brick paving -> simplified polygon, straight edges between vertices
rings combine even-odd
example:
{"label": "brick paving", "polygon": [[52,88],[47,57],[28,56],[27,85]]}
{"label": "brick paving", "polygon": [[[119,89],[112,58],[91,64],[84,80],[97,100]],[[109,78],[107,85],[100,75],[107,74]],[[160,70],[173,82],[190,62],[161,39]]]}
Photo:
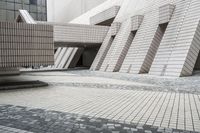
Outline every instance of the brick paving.
{"label": "brick paving", "polygon": [[[169,131],[177,131],[175,130],[185,131],[200,132],[200,95],[197,93],[186,91],[173,91],[156,89],[159,84],[151,84],[148,82],[142,87],[141,82],[124,80],[112,78],[96,76],[85,76],[88,74],[83,75],[69,72],[53,72],[49,73],[40,73],[24,74],[16,78],[19,79],[36,79],[50,83],[50,86],[46,87],[26,89],[1,91],[0,94],[0,105],[9,105],[20,106],[24,108],[37,108],[43,110],[41,111],[50,110],[57,111],[63,113],[73,114],[81,116],[87,116],[87,118],[95,119],[99,118],[108,120],[114,122],[131,125],[142,125],[150,127],[155,127],[160,130],[165,128]],[[168,78],[168,84],[172,87],[171,83]],[[143,89],[144,86],[153,89]],[[177,85],[171,90],[176,90]],[[143,127],[138,126],[138,130]],[[151,129],[150,131],[155,131]]]}
{"label": "brick paving", "polygon": [[40,133],[82,133],[99,133],[97,132],[106,133],[150,133],[159,132],[157,133],[166,132],[170,133],[185,132],[182,130],[172,129],[168,128],[164,128],[153,126],[149,126],[142,124],[127,124],[114,121],[107,119],[97,118],[86,116],[55,111],[49,111],[40,109],[30,108],[19,106],[5,105],[1,105],[0,108],[0,132],[7,133],[33,133],[31,132]]}

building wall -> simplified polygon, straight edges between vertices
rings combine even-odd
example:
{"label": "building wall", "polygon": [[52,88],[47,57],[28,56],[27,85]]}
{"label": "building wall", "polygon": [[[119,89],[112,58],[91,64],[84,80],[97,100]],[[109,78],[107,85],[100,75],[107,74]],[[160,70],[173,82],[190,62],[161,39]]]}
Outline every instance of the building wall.
{"label": "building wall", "polygon": [[71,21],[70,22],[70,23],[85,24],[90,24],[90,18],[98,14],[99,13],[100,13],[114,6],[121,6],[124,0],[106,0],[105,2],[90,10],[80,16],[76,18]]}
{"label": "building wall", "polygon": [[48,20],[47,19],[47,15],[46,0],[0,0],[0,20],[3,21],[14,21],[19,14],[18,10],[20,9],[24,9],[28,11],[35,20],[44,21]]}
{"label": "building wall", "polygon": [[107,0],[55,0],[47,0],[47,7],[48,17],[48,21],[55,22],[68,22],[81,15],[91,9],[102,3]]}

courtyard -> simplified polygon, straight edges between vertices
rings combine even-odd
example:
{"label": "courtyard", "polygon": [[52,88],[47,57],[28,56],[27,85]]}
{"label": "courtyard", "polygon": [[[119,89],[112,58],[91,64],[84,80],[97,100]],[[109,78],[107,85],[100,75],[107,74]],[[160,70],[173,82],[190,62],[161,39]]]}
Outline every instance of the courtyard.
{"label": "courtyard", "polygon": [[200,93],[199,88],[200,77],[198,73],[191,77],[175,78],[161,77],[146,75],[138,75],[134,76],[130,74],[117,73],[94,72],[86,70],[69,71],[39,72],[24,72],[19,76],[5,77],[1,77],[1,82],[24,81],[28,81],[39,80],[48,83],[49,85],[45,87],[4,90],[0,90],[0,132],[6,132],[10,133],[17,132],[45,132],[59,133],[62,132],[78,132],[91,133],[95,132],[118,133],[122,132],[124,133],[143,132],[147,133],[156,132],[200,132]]}

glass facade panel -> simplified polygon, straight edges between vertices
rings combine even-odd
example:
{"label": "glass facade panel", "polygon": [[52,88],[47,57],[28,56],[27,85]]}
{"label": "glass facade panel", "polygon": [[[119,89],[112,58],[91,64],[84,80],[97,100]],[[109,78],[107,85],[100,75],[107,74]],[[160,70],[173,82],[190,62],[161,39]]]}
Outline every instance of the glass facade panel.
{"label": "glass facade panel", "polygon": [[0,1],[0,9],[6,9],[6,2],[4,1]]}
{"label": "glass facade panel", "polygon": [[28,0],[23,0],[23,3],[26,4],[30,4],[30,1]]}
{"label": "glass facade panel", "polygon": [[14,4],[15,0],[6,0],[9,2],[13,2]]}
{"label": "glass facade panel", "polygon": [[46,0],[41,0],[42,2],[42,6],[46,6]]}
{"label": "glass facade panel", "polygon": [[14,3],[8,2],[7,3],[6,9],[9,10],[14,10]]}
{"label": "glass facade panel", "polygon": [[29,13],[30,9],[30,6],[28,5],[23,5],[23,9],[27,10]]}
{"label": "glass facade panel", "polygon": [[22,3],[22,0],[15,0],[15,3]]}
{"label": "glass facade panel", "polygon": [[30,4],[33,5],[37,5],[37,0],[30,0]]}
{"label": "glass facade panel", "polygon": [[2,9],[0,9],[0,19],[1,21],[5,21],[6,19],[6,10]]}
{"label": "glass facade panel", "polygon": [[37,6],[33,5],[30,5],[30,12],[32,12],[36,13],[37,11]]}
{"label": "glass facade panel", "polygon": [[0,20],[3,21],[14,21],[19,14],[18,10],[20,9],[24,9],[28,11],[35,20],[42,21],[47,21],[47,17],[46,0],[0,0]]}
{"label": "glass facade panel", "polygon": [[16,3],[15,6],[15,10],[23,9],[22,8],[22,4],[20,4]]}
{"label": "glass facade panel", "polygon": [[5,13],[7,13],[6,16],[8,21],[14,21],[15,17],[15,12],[13,11],[6,10],[8,11]]}

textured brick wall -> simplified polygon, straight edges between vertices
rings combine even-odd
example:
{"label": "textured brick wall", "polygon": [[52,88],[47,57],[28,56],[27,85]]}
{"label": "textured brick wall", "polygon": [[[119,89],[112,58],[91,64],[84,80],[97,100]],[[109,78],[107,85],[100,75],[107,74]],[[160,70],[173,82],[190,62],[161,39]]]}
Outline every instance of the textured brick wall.
{"label": "textured brick wall", "polygon": [[0,67],[18,67],[25,66],[46,65],[53,65],[54,63],[54,54],[53,33],[53,26],[29,24],[18,23],[0,22],[0,53]]}
{"label": "textured brick wall", "polygon": [[105,26],[95,26],[85,25],[71,24],[67,24],[65,25],[55,25],[54,28],[54,42],[59,44],[60,43],[81,43],[89,44],[93,43],[95,44],[97,43],[101,44],[103,41],[108,31],[109,27]]}
{"label": "textured brick wall", "polygon": [[66,65],[70,58],[70,56],[72,53],[74,48],[70,47],[69,47],[61,60],[60,65],[59,63],[58,68],[65,68]]}
{"label": "textured brick wall", "polygon": [[[55,53],[55,68],[68,68],[74,59],[74,57],[74,55],[79,55],[79,56],[76,56],[75,58],[79,58],[80,54],[76,53],[81,51],[79,50],[78,50],[77,46],[82,47],[96,44],[100,45],[103,41],[105,38],[105,37],[107,34],[109,27],[105,26],[101,26],[83,25],[75,24],[61,23],[41,22],[37,22],[37,23],[49,25],[53,25],[54,27],[54,41],[56,46],[60,46],[61,47],[57,49],[59,50]],[[66,47],[65,48],[61,48],[62,45],[62,47]]]}
{"label": "textured brick wall", "polygon": [[112,24],[108,32],[108,33],[105,38],[95,58],[90,69],[91,70],[99,70],[108,52],[108,49],[109,51],[111,44],[112,46],[113,41],[121,26],[121,23],[116,22]]}
{"label": "textured brick wall", "polygon": [[[173,1],[163,0],[158,0],[153,3],[155,4],[150,5],[144,9],[145,14],[149,14],[147,15],[146,16],[146,21],[144,24],[143,28],[139,28],[141,23],[143,19],[143,16],[139,15],[133,16],[132,19],[130,18],[122,22],[120,29],[113,42],[106,56],[100,69],[102,71],[108,71],[113,72],[119,71],[123,62],[125,57],[128,56],[127,53],[129,49],[130,46],[133,47],[129,54],[131,55],[132,54],[137,57],[129,57],[135,59],[131,60],[131,61],[135,60],[135,63],[131,62],[127,62],[129,67],[128,67],[124,69],[128,69],[131,64],[133,68],[137,69],[136,71],[148,72],[149,69],[156,53],[158,47],[162,38],[163,33],[162,32],[158,25],[159,25],[159,7]],[[137,40],[132,38],[134,38],[135,34],[131,31],[135,31],[138,29],[142,32],[138,33],[138,37]],[[132,43],[133,40],[136,43]],[[135,21],[131,21],[134,20],[135,18]]]}
{"label": "textured brick wall", "polygon": [[118,13],[120,9],[120,6],[114,6],[106,10],[101,12],[90,18],[90,23],[95,25],[96,24],[97,24],[110,19],[115,17]]}
{"label": "textured brick wall", "polygon": [[109,29],[109,26],[99,26],[89,25],[77,24],[61,23],[47,22],[37,21],[38,24],[51,25],[54,27],[54,38],[55,46],[72,47],[78,47],[76,46],[82,47],[86,45],[93,44],[101,44],[103,41]]}
{"label": "textured brick wall", "polygon": [[[69,67],[71,63],[74,63],[72,62],[74,58],[74,57],[77,53],[79,48],[71,47],[65,47],[63,48],[59,47],[56,52],[54,57],[55,63],[54,68],[61,68],[59,69],[65,68],[65,69]],[[79,57],[77,57],[79,60],[80,55]]]}
{"label": "textured brick wall", "polygon": [[[65,46],[64,48],[62,47],[58,47],[58,48],[54,56],[55,66],[54,64],[53,68],[58,68],[60,69],[65,68],[65,69],[69,67],[73,60],[75,55],[76,55],[77,52],[78,54],[78,49],[79,49],[81,48],[72,47],[72,48]],[[51,22],[37,21],[37,24],[42,24],[56,26],[54,25],[63,26],[68,25],[68,23],[59,23]],[[65,54],[67,55],[63,55],[63,51]],[[71,54],[66,54],[69,53]]]}
{"label": "textured brick wall", "polygon": [[131,33],[131,19],[129,19],[122,23],[118,33],[115,38],[110,48],[100,69],[102,71],[108,71],[110,72],[119,71],[119,70],[124,59],[129,48],[131,43],[134,36]]}
{"label": "textured brick wall", "polygon": [[108,50],[109,50],[114,38],[111,36],[111,28],[108,32],[108,33],[103,42],[93,62],[90,68],[90,70],[99,70],[107,54]]}
{"label": "textured brick wall", "polygon": [[113,22],[115,23],[112,23],[111,28],[111,35],[114,36],[117,34],[121,26],[121,23],[117,22]]}
{"label": "textured brick wall", "polygon": [[169,4],[168,4],[161,6],[159,9],[159,24],[161,24],[168,23],[170,20],[173,14],[174,8],[175,10],[175,5]]}
{"label": "textured brick wall", "polygon": [[162,33],[160,28],[159,25],[159,13],[158,9],[145,13],[143,21],[140,27],[137,32],[135,37],[129,49],[126,57],[121,68],[120,72],[126,72],[138,74],[139,73],[147,73],[149,70],[151,66],[152,62],[154,58],[159,45],[162,38],[163,33]]}
{"label": "textured brick wall", "polygon": [[200,47],[199,46],[200,41],[199,40],[200,35],[199,32],[200,2],[199,0],[184,0],[186,1],[181,1],[176,4],[176,8],[167,28],[164,36],[150,71],[150,74],[155,75],[176,76],[187,76],[192,74],[195,63],[197,59]]}
{"label": "textured brick wall", "polygon": [[133,30],[131,31],[135,31],[138,30],[140,26],[142,23],[144,16],[142,15],[138,15],[131,17],[132,25],[131,29]]}

